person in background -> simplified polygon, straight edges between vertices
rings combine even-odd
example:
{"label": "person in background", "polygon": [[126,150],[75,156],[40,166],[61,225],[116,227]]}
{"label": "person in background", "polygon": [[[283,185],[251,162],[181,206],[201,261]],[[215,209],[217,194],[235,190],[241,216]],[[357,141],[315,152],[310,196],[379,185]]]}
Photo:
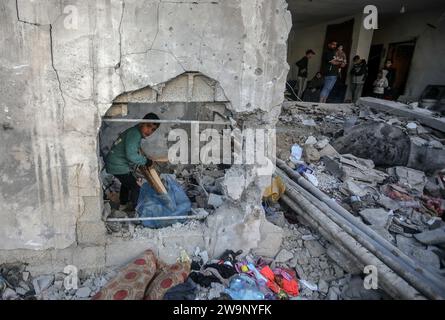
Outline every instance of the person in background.
{"label": "person in background", "polygon": [[388,88],[388,80],[386,76],[388,72],[387,70],[381,70],[378,74],[377,78],[374,83],[374,87],[373,94],[374,92],[374,97],[382,99],[384,98],[385,89]]}
{"label": "person in background", "polygon": [[350,82],[351,100],[354,104],[361,97],[363,89],[364,84],[366,80],[368,73],[368,69],[366,61],[367,60],[361,59],[359,55],[356,55],[353,59],[353,65],[350,72]]}
{"label": "person in background", "polygon": [[323,57],[322,61],[324,68],[323,67],[324,75],[324,85],[320,95],[320,103],[326,103],[327,100],[331,92],[334,87],[337,80],[339,74],[338,72],[339,68],[342,64],[341,62],[337,61],[336,56],[337,41],[332,41],[328,43],[328,49],[325,53]]}
{"label": "person in background", "polygon": [[339,45],[336,52],[336,56],[335,57],[336,61],[340,62],[340,66],[338,70],[339,74],[340,79],[341,77],[341,73],[343,68],[345,68],[348,62],[347,59],[346,54],[345,54],[343,45]]}
{"label": "person in background", "polygon": [[394,88],[394,86],[396,78],[396,70],[393,66],[393,61],[389,59],[385,62],[385,66],[383,70],[386,70],[387,72],[388,86],[385,90],[384,97],[389,100],[394,100],[396,96],[397,92],[396,88]]}
{"label": "person in background", "polygon": [[322,89],[324,84],[324,80],[321,72],[317,72],[313,79],[308,82],[307,88],[304,94],[304,99],[302,100],[309,102],[318,102],[320,98],[320,94],[321,90]]}
{"label": "person in background", "polygon": [[[159,127],[160,123],[148,123],[144,122],[128,129],[122,133],[114,143],[105,160],[106,170],[109,174],[113,175],[121,182],[120,199],[120,204],[119,211],[132,211],[137,204],[140,190],[140,186],[134,174],[133,174],[137,166],[144,166],[151,167],[154,163],[141,154],[140,150],[142,140],[152,135]],[[144,120],[160,120],[156,114],[150,113],[144,117]]]}
{"label": "person in background", "polygon": [[297,88],[297,94],[300,99],[301,99],[304,92],[306,88],[308,73],[308,65],[309,61],[315,54],[315,52],[311,49],[310,49],[306,51],[306,55],[297,62],[296,64],[298,68]]}

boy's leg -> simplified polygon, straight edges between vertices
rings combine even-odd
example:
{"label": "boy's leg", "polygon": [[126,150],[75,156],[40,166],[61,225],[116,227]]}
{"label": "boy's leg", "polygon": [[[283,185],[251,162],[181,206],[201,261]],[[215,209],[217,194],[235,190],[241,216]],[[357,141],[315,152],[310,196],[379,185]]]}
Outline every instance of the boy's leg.
{"label": "boy's leg", "polygon": [[121,175],[117,175],[116,178],[118,178],[121,183],[121,188],[120,195],[121,205],[127,205],[130,199],[131,203],[136,206],[139,195],[140,188],[135,178],[132,173],[127,173],[129,174]]}

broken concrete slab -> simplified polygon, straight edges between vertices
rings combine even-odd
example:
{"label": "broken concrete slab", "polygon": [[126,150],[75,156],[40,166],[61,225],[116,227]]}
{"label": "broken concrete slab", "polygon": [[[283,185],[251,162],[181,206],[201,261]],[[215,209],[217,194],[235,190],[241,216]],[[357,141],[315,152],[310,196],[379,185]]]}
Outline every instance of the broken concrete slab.
{"label": "broken concrete slab", "polygon": [[320,159],[320,154],[313,144],[306,144],[304,147],[303,152],[303,156],[304,160],[308,163],[315,163],[319,161]]}
{"label": "broken concrete slab", "polygon": [[326,254],[326,249],[317,241],[306,241],[305,240],[304,245],[308,250],[311,256],[311,257],[315,258],[319,257],[324,254]]}
{"label": "broken concrete slab", "polygon": [[324,148],[319,151],[320,157],[333,157],[340,156],[340,154],[334,148],[332,145],[329,144],[324,147]]}
{"label": "broken concrete slab", "polygon": [[323,161],[326,165],[326,169],[332,174],[343,181],[350,179],[358,181],[366,182],[374,185],[378,183],[382,183],[387,177],[387,174],[377,170],[373,169],[374,167],[372,161],[366,159],[362,159],[355,157],[351,155],[342,155],[338,157],[323,157]]}
{"label": "broken concrete slab", "polygon": [[282,249],[275,258],[275,262],[278,263],[285,263],[292,259],[294,256],[291,252],[285,249]]}
{"label": "broken concrete slab", "polygon": [[389,212],[383,209],[379,208],[375,209],[366,209],[359,212],[359,214],[364,220],[366,222],[374,226],[383,228],[387,226],[389,217],[390,217]]}
{"label": "broken concrete slab", "polygon": [[437,118],[433,117],[433,112],[425,109],[413,107],[402,103],[369,97],[363,97],[359,99],[357,104],[361,107],[370,108],[380,112],[390,113],[392,114],[401,116],[416,120],[423,124],[440,131],[445,132],[445,118]]}
{"label": "broken concrete slab", "polygon": [[417,170],[405,167],[398,167],[388,168],[387,170],[388,174],[397,178],[399,183],[403,186],[407,186],[415,191],[419,194],[423,194],[424,189],[427,182],[426,174],[422,171]]}
{"label": "broken concrete slab", "polygon": [[414,237],[420,242],[427,245],[440,245],[445,244],[445,228],[441,228],[429,231],[428,231],[421,233],[415,234]]}

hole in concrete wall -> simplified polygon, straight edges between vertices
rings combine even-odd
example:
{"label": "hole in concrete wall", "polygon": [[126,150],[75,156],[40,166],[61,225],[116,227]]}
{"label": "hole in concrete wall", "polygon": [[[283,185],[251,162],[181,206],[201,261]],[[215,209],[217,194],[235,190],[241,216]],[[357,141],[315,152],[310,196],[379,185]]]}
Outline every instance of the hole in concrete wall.
{"label": "hole in concrete wall", "polygon": [[[139,125],[138,119],[143,119],[146,114],[155,112],[163,122],[155,133],[141,142],[140,149],[143,154],[152,159],[168,158],[169,149],[178,141],[168,141],[169,133],[175,129],[181,129],[188,133],[188,163],[176,164],[157,162],[155,168],[163,179],[168,175],[173,175],[192,203],[191,215],[203,213],[203,209],[210,214],[222,203],[224,193],[223,182],[226,170],[230,169],[230,165],[190,163],[192,158],[191,139],[197,139],[192,134],[192,125],[186,121],[199,121],[199,133],[207,129],[215,129],[222,135],[223,130],[228,128],[231,116],[230,105],[222,90],[217,82],[199,73],[187,73],[155,88],[147,87],[133,92],[125,93],[117,97],[103,119],[99,137],[101,179],[105,209],[104,216],[115,219],[137,218],[141,215],[138,209],[131,205],[126,208],[121,207],[120,194],[122,186],[119,177],[108,172],[106,162],[114,143],[126,130]],[[106,223],[108,232],[117,235],[130,235],[143,227],[140,222],[118,222]],[[189,220],[183,224],[198,222],[202,220]],[[208,142],[202,141],[201,147]],[[224,155],[221,151],[221,160]]]}

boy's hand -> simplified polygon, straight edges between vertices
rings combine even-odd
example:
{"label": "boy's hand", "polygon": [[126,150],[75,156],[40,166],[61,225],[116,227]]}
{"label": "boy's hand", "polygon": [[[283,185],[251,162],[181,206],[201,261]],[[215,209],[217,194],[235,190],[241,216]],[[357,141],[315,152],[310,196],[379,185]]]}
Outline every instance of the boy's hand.
{"label": "boy's hand", "polygon": [[154,166],[154,162],[150,159],[147,159],[146,168],[149,169],[153,167]]}

